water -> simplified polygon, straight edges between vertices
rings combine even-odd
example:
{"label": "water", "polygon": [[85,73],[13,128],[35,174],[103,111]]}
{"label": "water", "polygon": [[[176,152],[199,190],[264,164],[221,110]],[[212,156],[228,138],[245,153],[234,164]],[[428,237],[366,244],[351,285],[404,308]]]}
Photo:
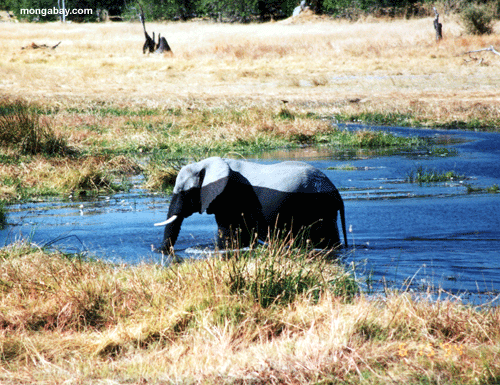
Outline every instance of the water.
{"label": "water", "polygon": [[[256,162],[268,163],[289,159],[302,159],[323,170],[340,190],[345,202],[349,241],[352,248],[347,252],[346,261],[355,264],[359,275],[369,288],[379,291],[386,287],[414,290],[441,289],[472,303],[484,303],[495,299],[500,291],[500,195],[483,192],[468,194],[466,185],[485,187],[500,183],[500,134],[486,133],[395,128],[375,128],[390,131],[398,135],[415,135],[432,137],[440,142],[453,144],[447,146],[453,156],[425,151],[387,155],[366,152],[340,153],[325,149],[304,149],[292,151],[279,151],[255,157]],[[153,223],[163,221],[168,210],[168,197],[135,189],[129,193],[110,196],[91,201],[59,201],[13,205],[9,207],[8,221],[11,225],[0,233],[0,244],[7,244],[19,238],[28,238],[40,245],[49,245],[71,252],[84,252],[112,262],[138,263],[142,261],[161,262],[161,255],[154,250],[162,241],[162,228],[153,227]],[[188,258],[201,258],[205,256],[202,250],[213,248],[216,226],[213,216],[195,214],[184,221],[176,246],[179,255]],[[404,183],[405,175],[418,166],[456,172],[467,176],[465,180],[423,185]],[[347,164],[356,170],[328,170],[327,168]],[[355,125],[344,129],[359,129]]]}

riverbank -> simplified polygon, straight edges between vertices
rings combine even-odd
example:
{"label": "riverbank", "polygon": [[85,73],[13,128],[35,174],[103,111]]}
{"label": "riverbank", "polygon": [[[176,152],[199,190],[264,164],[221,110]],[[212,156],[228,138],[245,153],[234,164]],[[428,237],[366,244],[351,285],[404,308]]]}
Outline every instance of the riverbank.
{"label": "riverbank", "polygon": [[130,188],[130,176],[144,175],[144,187],[157,191],[171,188],[180,167],[191,160],[214,156],[243,156],[276,149],[289,149],[304,146],[322,146],[346,149],[414,148],[426,145],[427,141],[416,138],[405,138],[383,133],[364,131],[353,133],[338,129],[330,119],[324,119],[312,113],[302,113],[283,107],[276,109],[251,107],[243,108],[226,107],[201,109],[163,108],[148,109],[112,106],[85,108],[51,108],[44,105],[30,104],[22,100],[4,99],[0,104],[0,136],[2,140],[0,172],[0,198],[10,202],[27,200],[54,195],[63,197],[123,191]]}
{"label": "riverbank", "polygon": [[[407,294],[390,293],[371,299],[358,294],[353,272],[347,267],[291,249],[284,250],[282,244],[276,243],[251,255],[240,255],[228,260],[216,258],[173,266],[168,269],[152,264],[142,264],[137,266],[115,265],[86,260],[83,256],[50,252],[20,244],[0,249],[0,268],[2,279],[1,345],[2,383],[57,383],[62,381],[92,383],[105,380],[120,383],[251,383],[260,382],[293,383],[341,382],[354,384],[371,383],[496,383],[500,375],[498,360],[500,312],[498,308],[475,309],[454,302],[418,300]],[[273,277],[269,281],[258,273],[264,270]]]}

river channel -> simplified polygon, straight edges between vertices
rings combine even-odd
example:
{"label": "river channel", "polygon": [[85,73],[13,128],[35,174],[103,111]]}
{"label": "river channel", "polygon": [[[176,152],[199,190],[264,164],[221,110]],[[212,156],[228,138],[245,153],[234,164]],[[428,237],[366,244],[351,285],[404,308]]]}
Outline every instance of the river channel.
{"label": "river channel", "polygon": [[[377,127],[369,129],[387,130],[396,135],[432,137],[439,143],[446,144],[445,151],[422,150],[414,152],[379,153],[359,151],[346,153],[324,148],[274,152],[251,157],[253,161],[267,163],[292,159],[305,161],[323,170],[339,189],[344,199],[350,247],[343,256],[347,264],[352,264],[365,289],[381,293],[386,287],[431,293],[437,297],[441,291],[470,303],[499,305],[500,287],[500,194],[488,192],[485,188],[500,184],[500,135],[495,133]],[[150,193],[137,187],[127,193],[100,197],[91,201],[64,200],[12,205],[7,208],[9,226],[0,232],[0,245],[6,245],[20,239],[27,239],[41,246],[50,246],[70,252],[81,252],[107,261],[133,264],[143,262],[166,263],[155,249],[162,241],[162,228],[153,227],[153,223],[163,221],[168,210],[168,196]],[[186,258],[205,258],[212,249],[217,225],[212,215],[196,214],[184,221],[176,246],[177,255]],[[405,182],[406,175],[420,166],[425,169],[452,170],[465,177],[452,181],[424,184]],[[342,128],[352,130],[368,128],[349,125]]]}

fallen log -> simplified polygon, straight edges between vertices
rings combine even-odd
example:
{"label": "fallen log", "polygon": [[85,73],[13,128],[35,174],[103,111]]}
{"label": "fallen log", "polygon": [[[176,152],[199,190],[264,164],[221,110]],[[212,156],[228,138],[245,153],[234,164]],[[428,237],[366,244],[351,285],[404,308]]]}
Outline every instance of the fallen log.
{"label": "fallen log", "polygon": [[469,51],[464,53],[465,54],[475,53],[479,52],[483,52],[488,51],[493,53],[497,55],[500,55],[500,52],[496,51],[492,44],[490,47],[482,49]]}
{"label": "fallen log", "polygon": [[42,44],[40,45],[33,42],[29,45],[24,47],[21,47],[21,49],[49,49],[47,48],[54,49],[61,44],[62,40],[55,45],[53,46],[49,46],[45,44]]}

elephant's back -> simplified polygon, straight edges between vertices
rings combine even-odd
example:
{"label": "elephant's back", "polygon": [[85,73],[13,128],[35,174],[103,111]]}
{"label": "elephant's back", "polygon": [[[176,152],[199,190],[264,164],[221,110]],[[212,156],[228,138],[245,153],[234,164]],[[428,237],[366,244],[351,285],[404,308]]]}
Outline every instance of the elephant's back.
{"label": "elephant's back", "polygon": [[304,162],[292,161],[283,162],[267,165],[240,161],[228,160],[231,169],[239,173],[255,188],[261,188],[287,193],[328,193],[336,191],[335,187],[325,174],[318,169]]}

